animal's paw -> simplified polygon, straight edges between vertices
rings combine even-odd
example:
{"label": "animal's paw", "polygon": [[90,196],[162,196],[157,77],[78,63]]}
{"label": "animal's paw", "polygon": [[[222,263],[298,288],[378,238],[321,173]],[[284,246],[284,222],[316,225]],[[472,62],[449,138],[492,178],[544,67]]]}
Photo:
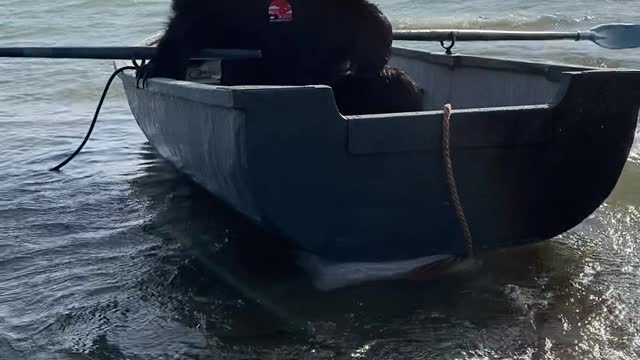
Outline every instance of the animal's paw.
{"label": "animal's paw", "polygon": [[146,88],[146,83],[149,78],[156,77],[158,76],[157,71],[157,67],[151,62],[142,65],[138,67],[136,74],[136,88]]}

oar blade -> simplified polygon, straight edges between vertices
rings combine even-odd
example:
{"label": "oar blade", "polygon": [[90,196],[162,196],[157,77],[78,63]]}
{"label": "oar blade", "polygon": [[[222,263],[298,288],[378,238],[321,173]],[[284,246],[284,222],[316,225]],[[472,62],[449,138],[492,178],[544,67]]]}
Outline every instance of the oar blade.
{"label": "oar blade", "polygon": [[636,48],[640,47],[640,24],[605,24],[594,27],[590,32],[595,35],[592,40],[597,44],[605,48],[612,49],[619,49]]}

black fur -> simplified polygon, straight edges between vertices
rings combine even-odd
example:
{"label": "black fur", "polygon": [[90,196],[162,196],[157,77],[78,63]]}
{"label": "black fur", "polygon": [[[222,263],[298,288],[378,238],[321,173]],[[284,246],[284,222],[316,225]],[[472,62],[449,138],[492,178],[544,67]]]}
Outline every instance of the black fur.
{"label": "black fur", "polygon": [[381,74],[367,77],[350,74],[344,76],[331,85],[334,93],[338,110],[344,115],[366,114],[423,111],[422,96],[415,84],[404,72],[399,69],[387,66]]}
{"label": "black fur", "polygon": [[184,79],[189,57],[194,53],[204,48],[232,48],[259,49],[263,51],[263,60],[251,63],[254,68],[258,67],[259,71],[252,72],[261,75],[252,83],[285,84],[317,84],[328,83],[349,72],[362,76],[372,76],[381,72],[389,59],[392,40],[392,29],[388,20],[377,6],[365,0],[289,0],[293,8],[293,22],[270,23],[268,15],[269,0],[173,0],[172,8],[173,12],[165,33],[158,45],[158,54],[141,72],[140,77],[167,77],[177,79]]}

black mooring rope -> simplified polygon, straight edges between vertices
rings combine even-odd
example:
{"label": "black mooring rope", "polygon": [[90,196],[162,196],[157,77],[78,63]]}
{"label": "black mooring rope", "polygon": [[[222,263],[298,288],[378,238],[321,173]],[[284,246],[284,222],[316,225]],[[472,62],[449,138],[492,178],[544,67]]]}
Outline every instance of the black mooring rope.
{"label": "black mooring rope", "polygon": [[76,156],[78,155],[85,145],[89,139],[91,135],[96,123],[102,106],[111,84],[117,75],[124,71],[129,70],[137,70],[137,67],[133,66],[126,66],[115,70],[108,80],[104,89],[100,100],[97,107],[92,121],[88,131],[84,139],[80,145],[75,151],[75,152],[62,162],[58,165],[50,169],[50,171],[58,171],[68,163]]}

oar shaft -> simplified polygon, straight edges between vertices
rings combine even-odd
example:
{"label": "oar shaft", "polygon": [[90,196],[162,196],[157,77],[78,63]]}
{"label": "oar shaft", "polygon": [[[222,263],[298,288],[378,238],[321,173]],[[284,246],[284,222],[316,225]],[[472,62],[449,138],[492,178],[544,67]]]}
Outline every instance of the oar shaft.
{"label": "oar shaft", "polygon": [[528,41],[553,40],[574,40],[591,39],[593,34],[589,32],[536,32],[514,31],[452,30],[400,30],[392,32],[394,40],[421,41],[449,41],[455,38],[456,41]]}
{"label": "oar shaft", "polygon": [[[141,47],[4,47],[0,47],[0,57],[33,58],[56,58],[79,59],[106,59],[113,60],[150,59],[154,57],[157,51],[156,47],[146,47]],[[260,50],[218,49],[206,49],[201,51],[192,58],[208,59],[208,58],[233,60],[242,59],[251,59],[260,58],[261,54]]]}

